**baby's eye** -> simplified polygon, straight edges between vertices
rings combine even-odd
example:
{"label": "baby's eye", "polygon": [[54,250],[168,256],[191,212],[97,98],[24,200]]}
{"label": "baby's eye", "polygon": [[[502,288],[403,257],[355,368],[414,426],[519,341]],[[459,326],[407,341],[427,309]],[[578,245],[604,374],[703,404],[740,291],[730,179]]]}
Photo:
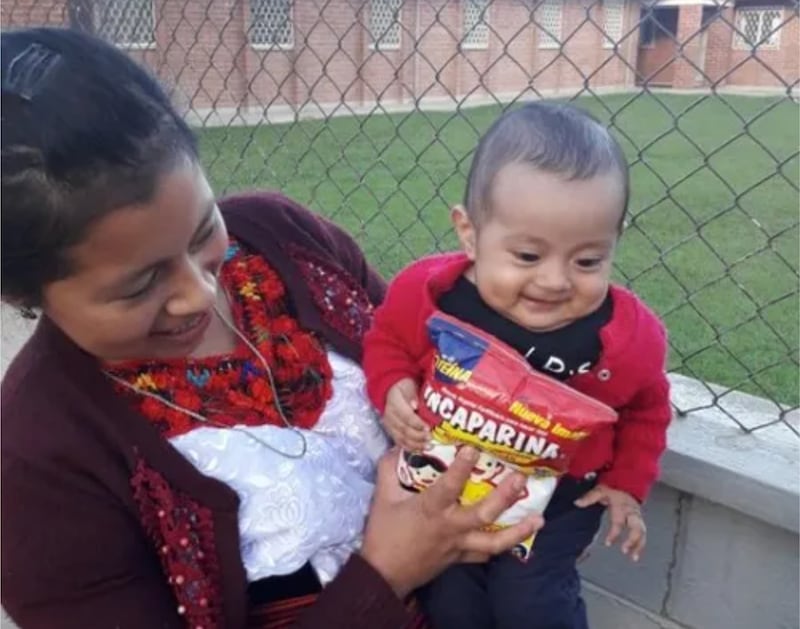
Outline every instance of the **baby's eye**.
{"label": "baby's eye", "polygon": [[586,258],[577,260],[577,265],[584,269],[591,269],[599,267],[602,264],[603,260],[602,258]]}
{"label": "baby's eye", "polygon": [[537,262],[540,258],[540,256],[536,254],[528,252],[514,252],[513,254],[515,258],[522,262],[527,263],[533,263]]}

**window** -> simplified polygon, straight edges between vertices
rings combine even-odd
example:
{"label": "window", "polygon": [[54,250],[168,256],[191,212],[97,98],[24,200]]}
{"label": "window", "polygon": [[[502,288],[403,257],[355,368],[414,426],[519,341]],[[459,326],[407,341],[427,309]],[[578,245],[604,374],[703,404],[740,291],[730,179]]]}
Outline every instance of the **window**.
{"label": "window", "polygon": [[462,44],[462,48],[480,49],[488,48],[489,38],[488,16],[489,6],[489,0],[462,0],[462,5],[463,9],[462,20],[463,31]]}
{"label": "window", "polygon": [[657,24],[654,16],[651,11],[648,10],[647,14],[644,13],[646,9],[643,9],[639,25],[639,46],[647,48],[653,47],[657,36]]}
{"label": "window", "polygon": [[677,33],[678,11],[674,6],[660,9],[656,8],[642,8],[639,26],[639,46],[643,48],[651,48],[655,46],[657,40],[665,38],[675,39]]}
{"label": "window", "polygon": [[402,0],[371,0],[370,5],[369,27],[372,41],[372,46],[377,49],[399,49],[401,33],[400,16],[402,5]]}
{"label": "window", "polygon": [[625,5],[624,0],[604,0],[603,5],[603,11],[604,15],[603,28],[604,33],[603,40],[603,48],[612,48],[621,41],[624,29],[624,15]]}
{"label": "window", "polygon": [[560,47],[562,34],[562,3],[558,0],[547,0],[540,5],[537,13],[536,20],[540,30],[538,47],[542,49],[556,49]]}
{"label": "window", "polygon": [[293,41],[292,0],[249,0],[250,16],[249,39],[253,47],[275,48],[292,48]]}
{"label": "window", "polygon": [[155,33],[155,12],[152,0],[102,0],[95,3],[95,25],[98,35],[122,47],[129,48],[150,48],[156,45]]}
{"label": "window", "polygon": [[[703,6],[701,21],[701,28],[706,29],[716,21],[720,19],[722,14],[723,8],[722,6],[712,5],[714,6]],[[728,26],[726,22],[724,26]]]}
{"label": "window", "polygon": [[775,49],[779,48],[780,32],[779,27],[782,16],[782,10],[778,8],[762,8],[758,9],[741,9],[737,11],[736,26],[739,32],[734,35],[734,46],[738,49],[749,49],[756,46],[769,49]]}

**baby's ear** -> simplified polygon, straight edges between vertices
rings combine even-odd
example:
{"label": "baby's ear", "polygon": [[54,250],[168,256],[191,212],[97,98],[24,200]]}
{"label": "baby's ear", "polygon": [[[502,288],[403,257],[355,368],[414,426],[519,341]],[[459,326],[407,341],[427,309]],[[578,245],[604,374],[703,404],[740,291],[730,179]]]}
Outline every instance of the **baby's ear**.
{"label": "baby's ear", "polygon": [[463,250],[471,261],[475,259],[476,241],[477,233],[474,225],[465,208],[460,205],[452,207],[451,214],[451,220],[457,237]]}

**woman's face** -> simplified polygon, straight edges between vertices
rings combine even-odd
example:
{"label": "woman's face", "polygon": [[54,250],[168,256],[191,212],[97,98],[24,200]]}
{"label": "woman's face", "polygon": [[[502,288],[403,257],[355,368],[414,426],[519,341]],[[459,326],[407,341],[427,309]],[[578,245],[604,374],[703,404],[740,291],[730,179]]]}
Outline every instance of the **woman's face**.
{"label": "woman's face", "polygon": [[81,348],[106,362],[141,358],[160,359],[187,356],[197,348],[214,317],[212,309],[217,295],[217,275],[224,259],[228,241],[225,227],[211,190],[199,165],[188,160],[161,178],[152,201],[123,207],[108,214],[92,225],[82,241],[67,253],[74,267],[71,276],[47,285],[43,292],[43,312]]}

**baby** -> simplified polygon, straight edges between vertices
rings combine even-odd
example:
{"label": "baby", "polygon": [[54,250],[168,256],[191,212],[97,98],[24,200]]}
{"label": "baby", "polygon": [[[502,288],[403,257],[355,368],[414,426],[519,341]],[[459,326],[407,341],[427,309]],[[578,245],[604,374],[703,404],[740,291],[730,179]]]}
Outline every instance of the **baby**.
{"label": "baby", "polygon": [[423,451],[431,438],[427,426],[417,415],[419,386],[434,354],[425,326],[429,317],[438,310],[485,331],[518,351],[534,368],[615,409],[620,417],[616,424],[603,427],[582,442],[566,476],[561,479],[545,512],[546,524],[534,542],[532,558],[525,564],[506,554],[485,564],[454,566],[419,593],[423,606],[435,628],[587,628],[576,562],[597,533],[603,512],[607,507],[610,523],[606,544],[611,545],[627,530],[621,550],[638,562],[645,545],[646,531],[640,507],[656,477],[671,415],[668,383],[664,370],[667,345],[662,322],[632,293],[610,283],[612,263],[627,211],[629,191],[628,168],[621,147],[599,122],[573,105],[532,103],[502,114],[479,142],[468,178],[464,204],[452,210],[452,222],[463,251],[424,258],[404,269],[393,281],[365,342],[365,367],[369,394],[393,440],[408,451]]}

